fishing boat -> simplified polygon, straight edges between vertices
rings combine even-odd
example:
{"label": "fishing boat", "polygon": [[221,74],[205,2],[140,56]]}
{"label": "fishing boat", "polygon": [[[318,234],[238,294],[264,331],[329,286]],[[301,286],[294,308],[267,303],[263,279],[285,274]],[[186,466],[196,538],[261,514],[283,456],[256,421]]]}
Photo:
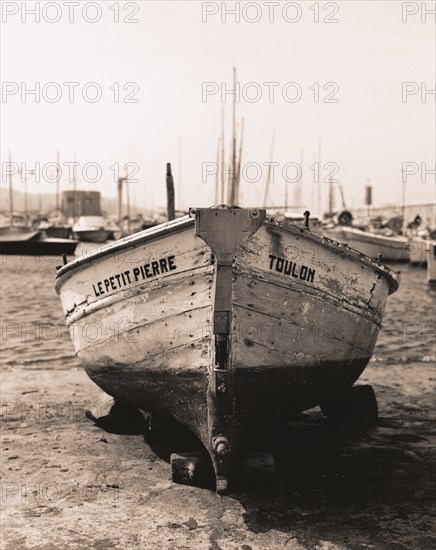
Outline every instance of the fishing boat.
{"label": "fishing boat", "polygon": [[[160,417],[170,417],[193,432],[208,450],[215,472],[217,493],[226,493],[229,469],[234,453],[254,437],[260,441],[272,427],[258,420],[258,411],[274,402],[277,406],[297,413],[326,402],[351,388],[369,361],[379,333],[386,298],[398,288],[398,276],[387,267],[343,245],[313,233],[307,225],[303,227],[267,218],[264,210],[233,207],[191,209],[189,215],[141,232],[106,246],[97,252],[77,259],[58,269],[56,284],[76,352],[91,379],[114,398]],[[92,340],[86,336],[90,325],[100,332]]]}
{"label": "fishing boat", "polygon": [[40,231],[44,231],[47,237],[57,238],[68,239],[72,237],[72,226],[60,217],[54,218],[49,218],[45,217],[37,221],[40,222],[36,225],[36,229]]}
{"label": "fishing boat", "polygon": [[43,231],[35,231],[25,233],[10,235],[0,235],[0,254],[4,255],[39,256],[60,256],[64,254],[68,256],[73,256],[78,242],[70,239],[52,238],[48,237]]}
{"label": "fishing boat", "polygon": [[333,239],[347,244],[352,248],[374,259],[380,258],[384,261],[405,262],[409,261],[409,240],[405,237],[398,235],[390,235],[368,231],[354,227],[346,226],[338,226],[333,228],[324,230],[322,233]]}
{"label": "fishing boat", "polygon": [[102,243],[113,237],[114,232],[117,228],[108,226],[108,221],[102,216],[81,216],[75,224],[74,224],[72,229],[74,238],[81,241]]}

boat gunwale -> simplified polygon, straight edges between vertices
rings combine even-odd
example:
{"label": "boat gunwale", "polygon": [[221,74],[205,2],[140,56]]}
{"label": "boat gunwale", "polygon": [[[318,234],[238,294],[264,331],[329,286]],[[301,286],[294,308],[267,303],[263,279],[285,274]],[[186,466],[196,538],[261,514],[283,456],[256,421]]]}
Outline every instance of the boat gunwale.
{"label": "boat gunwale", "polygon": [[314,233],[309,229],[304,228],[284,222],[279,222],[273,218],[267,218],[266,224],[274,228],[279,228],[288,233],[295,234],[299,233],[303,237],[328,247],[332,248],[340,254],[347,257],[357,260],[366,266],[374,269],[374,270],[387,278],[389,283],[389,295],[397,290],[399,286],[399,282],[400,278],[398,274],[387,266],[356,250],[345,244],[334,240],[329,237]]}
{"label": "boat gunwale", "polygon": [[195,223],[194,219],[187,216],[183,216],[185,217],[152,227],[127,237],[125,237],[107,245],[104,245],[102,249],[91,253],[85,256],[81,256],[63,266],[57,271],[55,287],[58,294],[60,285],[64,282],[64,275],[71,275],[71,272],[84,267],[86,264],[91,263],[96,259],[107,256],[113,253],[119,252],[119,250],[127,248],[138,243],[144,243],[180,230],[187,228]]}
{"label": "boat gunwale", "polygon": [[[183,230],[195,225],[195,218],[188,215],[181,218],[176,219],[142,231],[114,242],[86,256],[82,256],[63,266],[57,271],[55,288],[58,295],[61,286],[65,280],[65,275],[70,276],[75,270],[85,267],[95,260],[112,254],[136,244],[148,242],[169,234]],[[293,235],[297,235],[332,249],[346,257],[354,259],[371,268],[388,279],[389,287],[389,295],[397,290],[399,285],[399,275],[387,266],[351,248],[346,244],[335,241],[330,238],[315,233],[310,230],[291,223],[278,221],[272,217],[267,217],[264,222],[268,229],[279,229]]]}

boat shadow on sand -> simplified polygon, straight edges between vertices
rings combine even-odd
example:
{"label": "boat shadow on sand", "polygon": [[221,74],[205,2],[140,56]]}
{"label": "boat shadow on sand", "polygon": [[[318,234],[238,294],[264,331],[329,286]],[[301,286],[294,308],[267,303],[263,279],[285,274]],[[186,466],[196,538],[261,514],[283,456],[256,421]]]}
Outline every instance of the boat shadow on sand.
{"label": "boat shadow on sand", "polygon": [[[432,422],[423,421],[417,430],[416,422],[404,422],[401,416],[381,417],[375,426],[353,425],[329,421],[319,411],[314,409],[303,414],[277,432],[271,425],[271,437],[267,447],[274,457],[275,469],[270,466],[274,463],[253,447],[257,453],[236,457],[231,475],[229,497],[240,502],[244,509],[243,519],[248,529],[256,533],[265,533],[272,530],[288,533],[293,540],[313,549],[321,529],[327,540],[353,548],[359,537],[362,542],[379,542],[383,548],[408,548],[390,541],[394,525],[407,521],[410,534],[418,548],[430,548],[435,541],[432,537],[428,511],[435,503],[434,456],[432,444]],[[110,415],[95,420],[98,426],[112,433],[143,435],[145,441],[159,458],[168,463],[173,452],[202,452],[202,445],[190,431],[171,421],[156,420],[133,409],[127,410],[121,408]],[[210,490],[211,502],[215,500],[213,466],[209,464],[195,485]],[[256,457],[247,461],[247,456]],[[206,462],[209,455],[204,452]]]}

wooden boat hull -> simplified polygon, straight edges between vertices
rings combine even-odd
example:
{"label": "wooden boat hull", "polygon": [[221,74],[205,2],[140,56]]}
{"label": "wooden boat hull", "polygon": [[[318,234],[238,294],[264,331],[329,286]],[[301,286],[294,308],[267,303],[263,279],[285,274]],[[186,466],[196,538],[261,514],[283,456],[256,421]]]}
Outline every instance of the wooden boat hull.
{"label": "wooden boat hull", "polygon": [[225,492],[228,467],[233,451],[252,437],[261,438],[272,429],[267,412],[273,403],[289,421],[289,416],[329,400],[337,393],[353,384],[365,367],[375,346],[386,298],[397,286],[396,275],[387,268],[343,246],[298,227],[264,220],[264,212],[233,208],[196,210],[195,219],[185,218],[147,230],[106,247],[102,251],[71,263],[59,270],[56,288],[61,298],[75,349],[90,377],[108,394],[158,415],[171,417],[194,432],[208,450],[215,468],[218,492]]}
{"label": "wooden boat hull", "polygon": [[327,230],[326,235],[340,242],[344,242],[354,249],[374,259],[381,257],[382,261],[406,262],[409,261],[409,253],[410,243],[405,237],[397,236],[391,237],[364,231],[355,228],[347,227],[339,227],[332,230]]}

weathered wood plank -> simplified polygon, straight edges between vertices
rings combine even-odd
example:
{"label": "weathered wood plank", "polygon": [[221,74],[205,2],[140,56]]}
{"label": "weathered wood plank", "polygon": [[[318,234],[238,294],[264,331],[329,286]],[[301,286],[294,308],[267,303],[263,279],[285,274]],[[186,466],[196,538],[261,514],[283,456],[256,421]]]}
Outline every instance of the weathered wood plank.
{"label": "weathered wood plank", "polygon": [[[132,328],[121,330],[119,326],[107,325],[100,321],[98,324],[93,322],[93,314],[86,323],[77,322],[71,332],[75,346],[78,351],[79,357],[83,357],[87,364],[97,363],[110,360],[114,363],[128,365],[142,361],[146,363],[147,357],[153,357],[169,350],[192,344],[209,338],[208,329],[211,323],[212,311],[210,307],[189,312],[185,312],[148,323],[137,324]],[[191,368],[193,365],[181,365],[181,368]]]}
{"label": "weathered wood plank", "polygon": [[103,298],[107,298],[125,290],[146,285],[157,280],[172,279],[173,275],[192,271],[210,264],[212,256],[210,251],[202,241],[193,234],[192,227],[183,231],[169,234],[160,241],[153,241],[142,244],[137,243],[114,254],[91,260],[87,270],[80,269],[66,277],[62,289],[61,298],[65,314],[93,303]]}
{"label": "weathered wood plank", "polygon": [[[296,365],[309,367],[323,361],[343,361],[347,359],[364,358],[369,359],[377,338],[378,328],[369,321],[356,323],[356,315],[346,310],[337,313],[332,321],[332,305],[317,311],[317,319],[302,319],[301,322],[289,315],[280,319],[252,309],[235,306],[233,310],[234,336],[232,343],[232,362],[235,367],[274,367]],[[311,299],[306,302],[309,311],[313,310],[313,304]],[[301,300],[296,296],[296,302]]]}
{"label": "weathered wood plank", "polygon": [[370,307],[376,310],[381,310],[385,302],[389,289],[388,279],[380,275],[372,266],[356,260],[337,249],[311,239],[310,233],[303,230],[300,234],[285,231],[265,224],[242,248],[241,253],[238,257],[236,265],[244,266],[269,274],[290,285],[295,281],[320,290],[348,301],[363,309]]}
{"label": "weathered wood plank", "polygon": [[190,277],[175,276],[175,281],[155,282],[132,289],[92,304],[79,310],[69,318],[69,324],[77,325],[78,321],[82,327],[88,323],[97,323],[101,329],[103,338],[109,337],[115,329],[121,331],[133,329],[138,325],[144,325],[185,312],[194,311],[200,308],[211,307],[211,298],[212,286],[210,269],[194,272]]}

